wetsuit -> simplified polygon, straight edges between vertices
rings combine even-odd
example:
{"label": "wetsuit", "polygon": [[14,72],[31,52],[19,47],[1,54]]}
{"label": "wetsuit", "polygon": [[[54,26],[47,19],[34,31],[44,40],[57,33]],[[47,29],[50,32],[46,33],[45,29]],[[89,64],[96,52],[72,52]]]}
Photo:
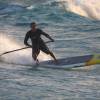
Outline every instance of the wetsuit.
{"label": "wetsuit", "polygon": [[[33,56],[34,56],[35,53],[37,57],[40,51],[41,50],[47,54],[51,53],[50,52],[48,48],[45,44],[43,40],[41,39],[41,35],[43,35],[53,41],[53,39],[47,34],[40,29],[35,29],[37,30],[33,32],[32,30],[28,31],[26,35],[24,40],[24,44],[28,46],[31,46],[31,45],[29,45],[27,41],[28,41],[29,37],[31,40],[32,44],[32,52]],[[34,58],[35,57],[33,57],[33,58]],[[36,61],[36,58],[35,59]]]}

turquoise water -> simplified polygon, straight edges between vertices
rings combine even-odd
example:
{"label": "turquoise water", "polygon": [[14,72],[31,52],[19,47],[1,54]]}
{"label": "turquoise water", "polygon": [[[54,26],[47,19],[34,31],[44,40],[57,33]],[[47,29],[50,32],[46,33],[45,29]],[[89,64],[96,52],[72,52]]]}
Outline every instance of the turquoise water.
{"label": "turquoise water", "polygon": [[[41,1],[33,0],[20,0],[22,1],[16,0],[6,0],[4,1],[0,0],[0,53],[1,53],[18,48],[24,47],[23,41],[26,33],[29,29],[29,23],[33,21],[37,22],[39,28],[41,28],[45,31],[56,40],[55,41],[54,43],[49,43],[47,44],[49,48],[53,51],[57,58],[77,56],[89,54],[93,54],[100,53],[100,21],[98,20],[94,20],[84,17],[78,15],[71,12],[68,12],[62,8],[61,2],[57,1],[49,0],[39,0]],[[88,68],[65,70],[53,69],[39,68],[35,69],[31,66],[25,66],[33,62],[31,58],[31,52],[29,49],[26,51],[22,51],[8,54],[0,58],[3,62],[0,62],[0,100],[99,100],[100,98],[100,65],[96,65],[88,67]],[[39,58],[44,60],[44,53],[43,56]],[[46,42],[48,40],[43,37]],[[19,65],[23,63],[23,66]],[[10,63],[15,63],[13,64]]]}

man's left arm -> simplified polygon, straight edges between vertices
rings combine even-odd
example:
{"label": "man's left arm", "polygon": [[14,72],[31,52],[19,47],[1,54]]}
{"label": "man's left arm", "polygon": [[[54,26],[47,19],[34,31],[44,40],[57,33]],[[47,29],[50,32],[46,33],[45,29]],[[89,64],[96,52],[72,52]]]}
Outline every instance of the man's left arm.
{"label": "man's left arm", "polygon": [[54,39],[50,38],[52,37],[46,33],[42,31],[42,35],[43,35],[49,39],[53,42],[54,42]]}

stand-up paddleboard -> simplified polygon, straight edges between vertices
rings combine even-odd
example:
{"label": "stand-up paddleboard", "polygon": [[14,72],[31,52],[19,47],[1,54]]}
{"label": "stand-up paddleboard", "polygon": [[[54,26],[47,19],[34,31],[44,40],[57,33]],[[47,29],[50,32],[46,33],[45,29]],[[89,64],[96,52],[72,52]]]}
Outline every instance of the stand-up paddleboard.
{"label": "stand-up paddleboard", "polygon": [[40,66],[48,68],[56,68],[63,69],[72,68],[83,67],[92,65],[96,64],[100,64],[100,54],[95,54],[97,55],[92,55],[78,56],[74,57],[64,58],[57,59],[57,63],[56,64],[53,60],[45,61],[40,63]]}

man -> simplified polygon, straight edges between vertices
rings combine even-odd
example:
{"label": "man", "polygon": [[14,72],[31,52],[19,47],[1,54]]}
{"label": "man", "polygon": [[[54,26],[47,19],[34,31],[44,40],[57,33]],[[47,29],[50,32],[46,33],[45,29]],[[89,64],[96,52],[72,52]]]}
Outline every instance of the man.
{"label": "man", "polygon": [[[32,22],[30,26],[31,26],[31,30],[27,32],[24,40],[24,44],[27,46],[33,47],[32,48],[32,55],[33,59],[34,59],[38,65],[39,62],[37,58],[38,54],[39,55],[41,49],[44,53],[49,54],[53,57],[53,58],[55,62],[57,61],[54,55],[49,49],[46,45],[44,41],[42,40],[41,35],[43,35],[48,38],[53,42],[55,41],[47,34],[40,29],[36,28],[36,23],[34,22]],[[28,44],[28,41],[29,37],[31,39],[32,45]]]}

